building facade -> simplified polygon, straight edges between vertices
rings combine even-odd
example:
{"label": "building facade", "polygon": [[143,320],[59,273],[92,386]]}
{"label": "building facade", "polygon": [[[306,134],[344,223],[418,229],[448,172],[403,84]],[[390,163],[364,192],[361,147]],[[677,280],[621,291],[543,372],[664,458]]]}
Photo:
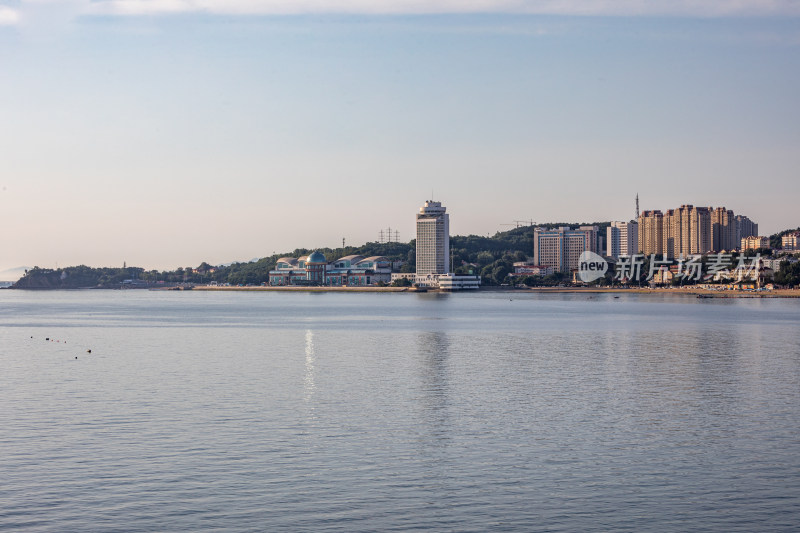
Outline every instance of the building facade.
{"label": "building facade", "polygon": [[770,248],[770,242],[769,237],[765,236],[752,236],[741,239],[741,250],[753,250],[761,248]]}
{"label": "building facade", "polygon": [[440,290],[450,291],[457,290],[472,290],[480,288],[480,279],[478,276],[464,275],[457,275],[451,273],[438,276],[438,286]]}
{"label": "building facade", "polygon": [[736,218],[732,210],[728,210],[723,207],[720,207],[713,210],[711,215],[712,249],[716,251],[728,251],[736,249],[740,244],[740,239],[737,240],[737,235]]}
{"label": "building facade", "polygon": [[630,256],[639,253],[638,224],[636,221],[625,222],[613,221],[606,231],[606,255],[617,259],[623,256]]}
{"label": "building facade", "polygon": [[424,203],[416,216],[416,274],[423,276],[449,273],[449,215],[440,202],[429,200]]}
{"label": "building facade", "polygon": [[639,250],[645,254],[665,255],[669,258],[687,257],[696,254],[705,254],[715,251],[730,251],[739,247],[741,240],[739,236],[742,231],[751,231],[756,225],[746,217],[734,215],[734,212],[723,207],[698,207],[689,204],[662,212],[658,210],[644,211],[639,218]]}
{"label": "building facade", "polygon": [[758,236],[758,224],[754,222],[745,216],[739,215],[735,217],[736,231],[736,243],[740,242],[744,238],[754,236]]}
{"label": "building facade", "polygon": [[553,274],[555,271],[552,266],[544,266],[529,262],[513,262],[514,272],[510,275],[515,276],[547,276]]}
{"label": "building facade", "polygon": [[352,255],[341,258],[331,263],[327,262],[323,254],[316,252],[299,258],[285,257],[278,259],[275,269],[269,272],[269,286],[367,286],[391,282],[391,261],[383,256],[364,257],[356,255]]}
{"label": "building facade", "polygon": [[639,251],[647,255],[665,253],[663,241],[664,233],[664,214],[659,210],[647,210],[641,213],[638,221],[639,243]]}
{"label": "building facade", "polygon": [[800,232],[793,232],[781,237],[783,251],[784,250],[789,251],[800,251]]}
{"label": "building facade", "polygon": [[550,229],[534,228],[534,255],[533,264],[545,267],[552,267],[554,271],[569,272],[578,268],[580,255],[585,251],[591,251],[597,253],[598,237],[599,230],[598,226],[582,226],[576,229],[565,227]]}

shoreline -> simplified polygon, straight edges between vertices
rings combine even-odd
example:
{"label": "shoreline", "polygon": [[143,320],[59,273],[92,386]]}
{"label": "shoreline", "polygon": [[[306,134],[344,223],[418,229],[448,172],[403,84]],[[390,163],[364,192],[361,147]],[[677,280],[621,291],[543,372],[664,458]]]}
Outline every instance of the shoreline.
{"label": "shoreline", "polygon": [[503,287],[482,287],[476,290],[446,291],[439,289],[416,290],[410,287],[308,287],[286,286],[275,287],[263,286],[241,287],[209,286],[196,286],[190,290],[205,291],[298,292],[379,293],[403,293],[420,294],[428,292],[435,293],[446,293],[497,292],[547,294],[634,294],[667,295],[672,294],[718,298],[800,298],[800,289],[780,289],[759,292],[736,290],[716,290],[700,288],[613,288],[591,287],[533,287],[529,288]]}
{"label": "shoreline", "polygon": [[411,287],[341,287],[267,286],[219,286],[200,285],[194,286],[100,288],[96,287],[74,288],[53,288],[49,287],[27,288],[0,287],[0,291],[5,290],[40,291],[131,290],[168,291],[240,292],[349,293],[391,293],[422,294],[493,292],[513,294],[580,294],[593,295],[597,294],[670,295],[695,296],[701,298],[800,298],[800,289],[777,289],[765,291],[723,290],[690,287],[676,288],[652,288],[644,287],[622,288],[594,287],[523,287],[487,286],[476,289],[451,291],[431,288],[421,290]]}
{"label": "shoreline", "polygon": [[[315,287],[293,286],[246,286],[242,287],[236,286],[195,286],[189,290],[200,291],[236,291],[277,292],[371,292],[390,292],[395,293],[399,292],[420,293],[427,292],[414,289],[411,287],[331,287],[319,286]],[[176,290],[173,288],[165,288],[163,289],[150,289],[153,290]]]}

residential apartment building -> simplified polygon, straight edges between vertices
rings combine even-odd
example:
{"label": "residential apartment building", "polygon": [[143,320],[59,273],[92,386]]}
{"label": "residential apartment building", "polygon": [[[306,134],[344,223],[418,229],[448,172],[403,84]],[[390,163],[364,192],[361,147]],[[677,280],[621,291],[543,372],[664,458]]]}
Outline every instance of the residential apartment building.
{"label": "residential apartment building", "polygon": [[800,232],[794,232],[786,235],[782,236],[782,246],[783,250],[788,251],[800,251]]}
{"label": "residential apartment building", "polygon": [[751,250],[762,248],[770,248],[770,242],[769,237],[765,236],[751,236],[742,239],[740,244],[741,250]]}
{"label": "residential apartment building", "polygon": [[736,233],[735,241],[738,243],[744,238],[754,236],[758,236],[758,224],[753,222],[747,216],[738,215],[735,217]]}
{"label": "residential apartment building", "polygon": [[689,249],[689,254],[705,254],[712,251],[711,218],[711,212],[712,208],[687,206],[690,207],[689,230],[690,234]]}
{"label": "residential apartment building", "polygon": [[685,257],[696,254],[706,254],[713,251],[729,251],[739,247],[741,240],[737,237],[743,226],[747,232],[751,230],[753,225],[757,228],[747,217],[735,216],[734,212],[722,207],[698,207],[688,204],[672,209],[663,214],[660,210],[644,211],[639,218],[639,250],[646,254],[664,254],[670,258]]}
{"label": "residential apartment building", "polygon": [[647,210],[642,212],[638,220],[639,244],[639,251],[647,255],[665,253],[663,241],[664,233],[664,214],[659,210]]}
{"label": "residential apartment building", "polygon": [[733,211],[722,207],[718,207],[711,212],[712,249],[716,251],[727,251],[735,249],[739,246],[741,238],[737,239],[737,231],[736,218]]}
{"label": "residential apartment building", "polygon": [[639,253],[639,246],[638,223],[634,221],[627,222],[613,221],[606,231],[606,255],[617,259],[622,256],[629,256]]}
{"label": "residential apartment building", "polygon": [[554,271],[569,272],[578,268],[580,255],[585,251],[597,252],[599,226],[582,226],[576,229],[565,227],[552,229],[536,228],[534,232],[534,264],[546,267],[552,267]]}

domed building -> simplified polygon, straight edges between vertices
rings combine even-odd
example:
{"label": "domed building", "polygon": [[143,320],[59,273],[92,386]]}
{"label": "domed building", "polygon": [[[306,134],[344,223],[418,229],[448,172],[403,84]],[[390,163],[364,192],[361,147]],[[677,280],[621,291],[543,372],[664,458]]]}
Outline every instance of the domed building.
{"label": "domed building", "polygon": [[283,257],[278,260],[275,268],[269,272],[269,286],[367,286],[376,284],[380,282],[389,283],[391,279],[391,262],[388,258],[381,256],[364,257],[357,255],[351,255],[343,257],[329,264],[322,252],[316,251],[309,255],[298,258]]}
{"label": "domed building", "polygon": [[325,278],[327,263],[325,256],[322,253],[315,251],[307,257],[305,262],[306,276],[307,281],[312,285],[325,285],[326,280]]}

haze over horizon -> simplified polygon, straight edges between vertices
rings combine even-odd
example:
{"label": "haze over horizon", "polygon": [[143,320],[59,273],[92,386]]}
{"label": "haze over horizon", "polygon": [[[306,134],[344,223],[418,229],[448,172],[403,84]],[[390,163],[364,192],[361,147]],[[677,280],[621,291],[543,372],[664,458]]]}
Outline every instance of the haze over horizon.
{"label": "haze over horizon", "polygon": [[334,247],[377,240],[381,229],[397,228],[404,243],[414,237],[414,212],[432,195],[449,209],[452,235],[493,234],[515,220],[554,221],[628,220],[634,216],[634,196],[639,192],[642,210],[675,208],[683,204],[727,207],[758,222],[763,235],[798,226],[800,147],[800,5],[792,1],[694,2],[481,1],[477,2],[360,1],[182,0],[0,0],[0,271],[22,266],[127,265],[164,269],[247,260],[301,247]]}

